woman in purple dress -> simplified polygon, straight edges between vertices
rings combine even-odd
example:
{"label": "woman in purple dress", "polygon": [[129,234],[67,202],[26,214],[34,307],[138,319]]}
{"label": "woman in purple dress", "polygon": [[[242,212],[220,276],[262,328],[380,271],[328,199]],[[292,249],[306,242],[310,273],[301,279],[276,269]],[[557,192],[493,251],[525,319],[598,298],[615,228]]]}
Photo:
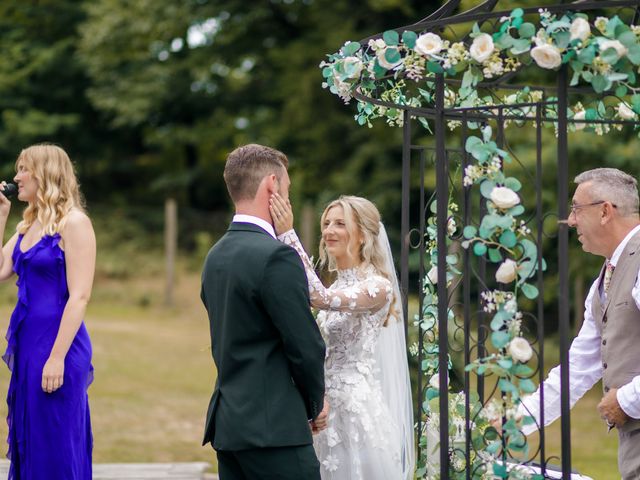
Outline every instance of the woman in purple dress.
{"label": "woman in purple dress", "polygon": [[[32,146],[22,151],[17,160],[15,181],[18,187],[18,199],[28,203],[16,232],[2,248],[0,256],[0,280],[6,280],[17,274],[18,300],[7,331],[7,349],[3,357],[12,373],[7,398],[8,408],[10,480],[91,480],[92,439],[87,390],[92,380],[91,345],[83,320],[91,292],[94,273],[96,250],[95,237],[91,222],[83,208],[78,185],[72,164],[65,151],[54,145],[42,144]],[[11,203],[0,194],[0,238],[2,240]]]}

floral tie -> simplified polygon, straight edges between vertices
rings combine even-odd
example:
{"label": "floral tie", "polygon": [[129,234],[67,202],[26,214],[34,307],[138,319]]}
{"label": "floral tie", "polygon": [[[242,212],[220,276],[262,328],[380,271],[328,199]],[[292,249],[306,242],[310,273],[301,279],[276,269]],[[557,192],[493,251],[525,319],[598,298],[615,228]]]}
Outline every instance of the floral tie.
{"label": "floral tie", "polygon": [[607,260],[603,282],[603,290],[605,294],[607,293],[611,282],[611,279],[615,266],[613,265],[608,261]]}

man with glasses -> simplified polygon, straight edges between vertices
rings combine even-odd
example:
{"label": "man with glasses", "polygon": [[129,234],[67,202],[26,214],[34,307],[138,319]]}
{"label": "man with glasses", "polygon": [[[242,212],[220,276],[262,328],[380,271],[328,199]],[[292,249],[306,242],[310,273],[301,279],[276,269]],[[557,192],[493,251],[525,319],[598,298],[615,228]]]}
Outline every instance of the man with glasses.
{"label": "man with glasses", "polygon": [[[623,479],[640,479],[640,223],[637,181],[628,174],[614,168],[599,168],[581,173],[575,179],[577,187],[570,206],[568,225],[575,228],[584,251],[605,258],[605,263],[591,287],[585,303],[585,316],[583,326],[571,345],[569,353],[570,377],[570,400],[571,408],[598,380],[603,379],[604,395],[598,406],[599,414],[610,429],[617,428],[619,436],[618,465]],[[560,366],[553,368],[544,383],[545,426],[560,417]],[[539,426],[540,394],[539,390],[524,400],[520,412],[534,417],[538,424],[526,426],[522,432],[529,435]]]}

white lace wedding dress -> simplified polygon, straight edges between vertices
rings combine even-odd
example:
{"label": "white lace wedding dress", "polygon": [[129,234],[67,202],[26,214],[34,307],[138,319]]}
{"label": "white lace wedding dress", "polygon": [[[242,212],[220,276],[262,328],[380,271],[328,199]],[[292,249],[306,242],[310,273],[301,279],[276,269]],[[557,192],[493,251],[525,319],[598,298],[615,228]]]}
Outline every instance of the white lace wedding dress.
{"label": "white lace wedding dress", "polygon": [[296,249],[304,264],[310,287],[311,304],[319,310],[317,320],[327,346],[327,354],[325,362],[325,394],[330,406],[327,429],[314,437],[314,447],[321,466],[321,476],[323,480],[401,480],[403,476],[401,462],[402,436],[384,401],[379,381],[376,378],[375,348],[383,325],[387,317],[392,297],[392,283],[382,276],[370,265],[339,271],[337,279],[329,288],[325,288],[317,276],[310,261],[294,231],[289,231],[278,238]]}

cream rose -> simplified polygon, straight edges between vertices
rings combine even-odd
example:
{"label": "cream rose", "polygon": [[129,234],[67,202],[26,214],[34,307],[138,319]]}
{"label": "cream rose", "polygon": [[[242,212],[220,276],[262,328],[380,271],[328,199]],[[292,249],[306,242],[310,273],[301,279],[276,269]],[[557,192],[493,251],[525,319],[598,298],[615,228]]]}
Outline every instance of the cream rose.
{"label": "cream rose", "polygon": [[[439,373],[435,373],[430,379],[429,382],[429,386],[431,386],[431,387],[439,390],[440,386],[439,385]],[[449,376],[447,376],[447,382],[449,385]]]}
{"label": "cream rose", "polygon": [[562,58],[559,50],[555,47],[548,44],[543,44],[533,48],[530,53],[535,62],[542,68],[549,69],[557,69],[561,64]]}
{"label": "cream rose", "polygon": [[427,275],[427,277],[431,284],[436,285],[438,281],[438,275],[437,266],[433,266],[429,271]]}
{"label": "cream rose", "polygon": [[495,204],[495,206],[501,209],[508,209],[520,203],[520,199],[517,193],[509,188],[505,187],[494,187],[491,192],[490,197],[491,201]]}
{"label": "cream rose", "polygon": [[427,33],[421,35],[417,38],[416,43],[414,48],[417,53],[427,56],[436,55],[442,50],[443,46],[443,41],[437,34],[431,33]]}
{"label": "cream rose", "polygon": [[476,62],[481,63],[485,62],[492,54],[494,50],[494,43],[491,35],[484,33],[474,39],[469,51],[471,56]]}
{"label": "cream rose", "polygon": [[[586,111],[584,110],[580,110],[574,114],[573,119],[580,120],[585,120],[586,115]],[[576,131],[584,129],[586,127],[586,123],[574,123]]]}
{"label": "cream rose", "polygon": [[609,48],[615,49],[619,57],[623,57],[628,53],[628,49],[618,40],[604,40],[600,42],[600,50],[603,52]]}
{"label": "cream rose", "polygon": [[506,284],[511,282],[516,279],[517,273],[517,263],[510,259],[506,259],[499,267],[496,272],[495,277],[497,282]]}
{"label": "cream rose", "polygon": [[580,17],[573,20],[570,28],[571,40],[578,39],[584,42],[591,34],[589,22]]}
{"label": "cream rose", "polygon": [[347,78],[358,78],[363,68],[363,64],[361,60],[354,56],[349,56],[343,59],[343,64],[345,72],[349,70],[352,70],[350,74],[347,75]]}
{"label": "cream rose", "polygon": [[621,119],[626,120],[632,120],[636,118],[636,114],[626,103],[622,102],[618,104],[618,115]]}
{"label": "cream rose", "polygon": [[515,360],[524,363],[528,362],[532,358],[533,351],[529,343],[525,338],[521,337],[517,337],[512,339],[507,348],[509,355]]}

